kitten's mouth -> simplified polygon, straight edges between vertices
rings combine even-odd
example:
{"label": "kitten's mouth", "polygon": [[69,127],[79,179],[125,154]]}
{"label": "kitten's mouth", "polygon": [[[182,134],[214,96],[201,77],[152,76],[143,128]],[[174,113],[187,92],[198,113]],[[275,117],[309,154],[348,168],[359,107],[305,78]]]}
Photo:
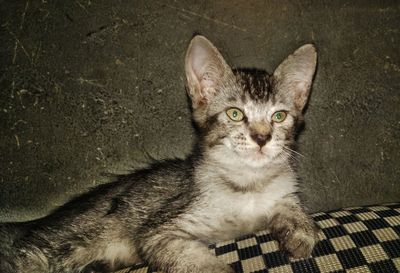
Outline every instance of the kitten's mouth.
{"label": "kitten's mouth", "polygon": [[255,153],[259,155],[264,155],[265,157],[266,153],[262,151],[262,148],[261,148]]}
{"label": "kitten's mouth", "polygon": [[250,157],[255,160],[260,160],[265,158],[266,157],[266,153],[262,151],[262,148],[259,149],[253,153],[252,153]]}

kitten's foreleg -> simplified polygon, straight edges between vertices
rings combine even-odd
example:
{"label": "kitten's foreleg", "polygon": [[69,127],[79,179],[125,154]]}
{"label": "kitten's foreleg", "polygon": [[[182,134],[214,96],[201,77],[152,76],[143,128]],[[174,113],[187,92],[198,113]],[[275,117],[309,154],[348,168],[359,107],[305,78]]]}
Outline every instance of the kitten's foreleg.
{"label": "kitten's foreleg", "polygon": [[185,235],[180,235],[179,232],[169,232],[155,233],[151,232],[155,235],[147,236],[141,244],[140,248],[144,259],[148,261],[150,265],[155,267],[161,271],[167,273],[195,273],[199,272],[204,273],[231,273],[235,272],[227,265],[218,259],[212,254],[206,245]]}
{"label": "kitten's foreleg", "polygon": [[304,211],[300,205],[297,197],[292,195],[287,197],[276,205],[271,216],[269,226],[273,235],[280,243],[281,248],[289,253],[293,258],[304,258],[309,257],[318,239],[317,234],[317,228],[312,220]]}

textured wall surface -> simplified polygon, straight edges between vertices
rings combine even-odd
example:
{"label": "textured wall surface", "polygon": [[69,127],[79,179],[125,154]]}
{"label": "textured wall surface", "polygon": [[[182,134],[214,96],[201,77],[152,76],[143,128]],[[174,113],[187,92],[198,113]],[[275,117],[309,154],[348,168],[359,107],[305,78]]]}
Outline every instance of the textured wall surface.
{"label": "textured wall surface", "polygon": [[398,1],[250,1],[203,1],[102,1],[98,0],[52,1],[23,1],[0,1],[0,142],[0,220],[23,220],[42,216],[80,192],[111,179],[109,174],[122,173],[142,167],[154,160],[173,157],[183,157],[189,153],[196,135],[191,126],[189,109],[184,87],[183,60],[186,47],[193,33],[200,32],[216,44],[232,66],[263,68],[271,72],[291,52],[304,43],[311,42],[317,45],[319,56],[318,70],[306,116],[306,127],[299,140],[299,163],[304,195],[312,211],[346,206],[400,200],[400,49],[400,5]]}

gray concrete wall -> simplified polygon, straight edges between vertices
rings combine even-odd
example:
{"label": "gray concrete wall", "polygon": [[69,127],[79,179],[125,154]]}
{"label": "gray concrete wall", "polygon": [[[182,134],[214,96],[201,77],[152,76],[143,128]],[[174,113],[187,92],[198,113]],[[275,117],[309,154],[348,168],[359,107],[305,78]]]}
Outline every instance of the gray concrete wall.
{"label": "gray concrete wall", "polygon": [[400,120],[400,34],[400,10],[399,1],[195,1],[46,1],[0,1],[0,72],[0,139],[0,220],[25,220],[44,215],[73,196],[93,186],[110,180],[108,173],[122,173],[145,166],[152,160],[174,157],[183,157],[189,153],[195,137],[184,87],[183,58],[187,44],[194,32],[200,32],[216,43],[232,66],[264,68],[271,72],[290,52],[306,42],[316,43],[319,54],[318,70],[306,117],[306,127],[300,138],[300,173],[307,204],[312,210],[318,210],[399,200]]}

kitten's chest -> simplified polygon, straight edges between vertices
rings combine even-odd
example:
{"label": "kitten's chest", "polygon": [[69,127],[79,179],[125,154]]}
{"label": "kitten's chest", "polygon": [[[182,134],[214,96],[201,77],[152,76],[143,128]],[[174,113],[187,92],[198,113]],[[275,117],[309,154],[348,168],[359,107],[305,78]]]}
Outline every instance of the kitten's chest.
{"label": "kitten's chest", "polygon": [[219,217],[215,219],[219,225],[221,230],[236,230],[243,231],[244,233],[253,231],[263,223],[265,223],[269,213],[276,203],[276,199],[270,197],[269,194],[253,194],[248,193],[244,194],[237,194],[225,196],[221,199],[219,204],[215,204],[214,209],[218,211]]}
{"label": "kitten's chest", "polygon": [[285,181],[277,181],[267,186],[260,191],[256,192],[215,191],[208,193],[198,205],[190,216],[195,224],[190,227],[192,232],[196,233],[201,238],[212,241],[224,240],[261,229],[266,228],[267,221],[272,209],[283,197],[295,191],[295,182],[287,180]]}
{"label": "kitten's chest", "polygon": [[[265,222],[272,209],[278,201],[282,199],[284,194],[281,192],[271,192],[267,190],[261,192],[250,192],[242,193],[238,192],[230,193],[224,193],[219,199],[209,203],[214,205],[214,207],[209,207],[210,211],[214,210],[221,216],[216,220],[220,219],[221,228],[224,229],[229,228],[223,224],[226,222],[230,222],[233,228],[242,227],[248,227],[249,229],[253,229],[261,223],[259,222]],[[246,230],[245,232],[253,231],[251,230]]]}

